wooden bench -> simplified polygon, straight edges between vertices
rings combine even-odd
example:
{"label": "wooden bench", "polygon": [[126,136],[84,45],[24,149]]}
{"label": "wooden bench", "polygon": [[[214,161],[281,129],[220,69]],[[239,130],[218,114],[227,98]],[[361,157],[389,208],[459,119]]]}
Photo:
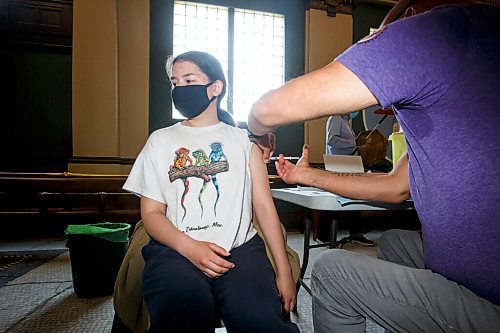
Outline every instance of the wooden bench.
{"label": "wooden bench", "polygon": [[111,176],[60,174],[22,174],[0,173],[0,223],[5,227],[4,221],[13,224],[24,224],[28,223],[32,226],[39,224],[65,226],[69,224],[78,224],[95,223],[107,221],[114,222],[123,222],[133,224],[140,220],[140,198],[130,193],[123,191],[121,188],[127,176]]}

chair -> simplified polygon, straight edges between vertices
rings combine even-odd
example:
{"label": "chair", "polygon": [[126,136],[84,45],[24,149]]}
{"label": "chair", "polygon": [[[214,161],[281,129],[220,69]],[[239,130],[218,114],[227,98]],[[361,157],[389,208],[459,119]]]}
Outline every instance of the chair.
{"label": "chair", "polygon": [[[142,296],[141,283],[142,274],[144,267],[144,261],[141,252],[142,248],[151,240],[144,228],[141,220],[136,225],[130,241],[130,244],[119,271],[114,290],[114,301],[115,315],[112,329],[112,333],[141,333],[146,332],[149,326],[149,315]],[[292,275],[295,282],[297,282],[300,274],[300,260],[298,254],[286,244],[286,249],[288,257],[292,270]],[[254,214],[253,224],[262,238],[262,233],[258,222]],[[272,265],[275,269],[275,264],[267,244],[266,245],[266,251]],[[282,224],[281,226],[286,241],[286,232]]]}

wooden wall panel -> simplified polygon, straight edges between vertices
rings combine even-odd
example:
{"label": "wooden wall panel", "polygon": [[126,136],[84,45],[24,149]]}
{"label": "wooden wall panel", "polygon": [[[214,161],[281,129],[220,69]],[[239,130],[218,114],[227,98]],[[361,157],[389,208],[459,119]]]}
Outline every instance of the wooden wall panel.
{"label": "wooden wall panel", "polygon": [[10,42],[61,47],[67,47],[71,46],[72,38],[72,17],[73,5],[72,1],[59,1],[55,0],[37,1],[8,0],[2,2],[0,9],[2,13],[0,16],[0,26],[4,38]]}

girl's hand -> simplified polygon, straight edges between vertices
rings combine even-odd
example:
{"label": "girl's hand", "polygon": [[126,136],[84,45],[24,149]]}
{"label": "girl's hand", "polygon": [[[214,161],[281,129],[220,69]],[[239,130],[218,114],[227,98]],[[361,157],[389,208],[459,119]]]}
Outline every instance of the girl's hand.
{"label": "girl's hand", "polygon": [[283,306],[284,310],[287,314],[295,307],[296,301],[296,289],[295,284],[292,278],[291,271],[286,274],[278,274],[276,278],[276,284],[283,301]]}
{"label": "girl's hand", "polygon": [[213,243],[202,241],[193,240],[182,252],[183,255],[206,275],[211,278],[218,278],[224,274],[230,269],[235,267],[234,263],[230,262],[222,257],[227,257],[231,254],[221,247]]}

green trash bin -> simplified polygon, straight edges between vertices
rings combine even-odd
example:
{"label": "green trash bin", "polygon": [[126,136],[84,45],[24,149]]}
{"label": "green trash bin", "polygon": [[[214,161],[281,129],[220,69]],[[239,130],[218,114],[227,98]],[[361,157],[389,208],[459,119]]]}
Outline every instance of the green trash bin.
{"label": "green trash bin", "polygon": [[128,247],[130,225],[126,223],[114,223],[106,222],[104,223],[82,225],[68,225],[65,231],[67,239],[66,245],[69,249],[74,290],[77,296],[83,298],[103,297],[113,294],[114,284],[120,267]]}

